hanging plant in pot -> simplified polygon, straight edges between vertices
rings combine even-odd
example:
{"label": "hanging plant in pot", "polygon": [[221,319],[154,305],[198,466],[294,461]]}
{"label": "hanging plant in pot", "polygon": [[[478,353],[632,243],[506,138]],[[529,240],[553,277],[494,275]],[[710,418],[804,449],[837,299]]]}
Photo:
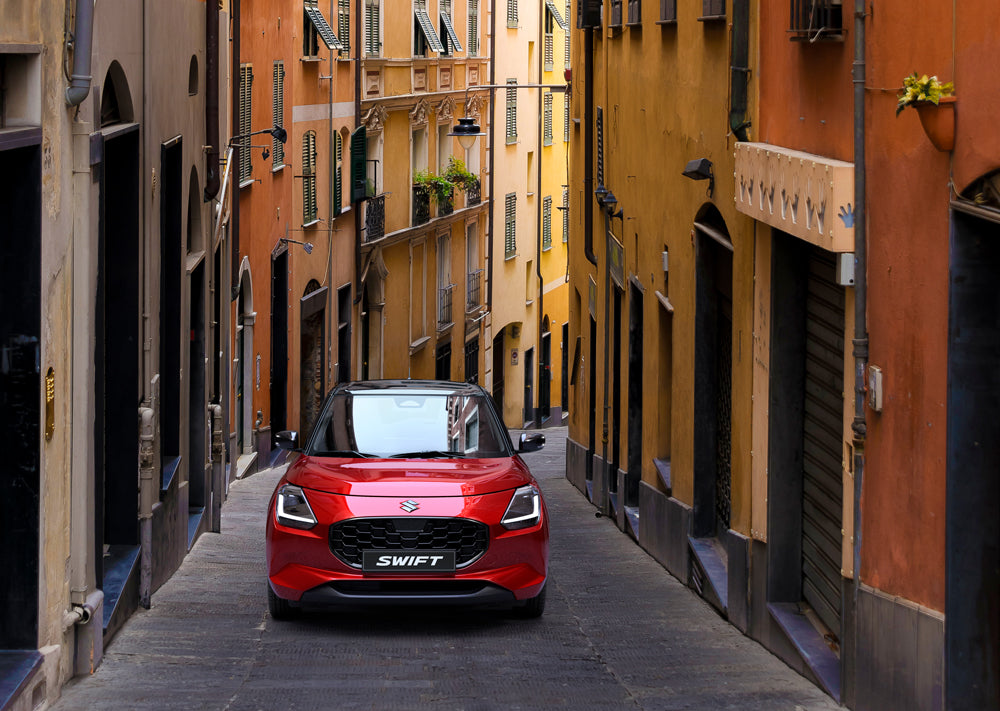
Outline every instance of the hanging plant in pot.
{"label": "hanging plant in pot", "polygon": [[940,151],[950,151],[954,149],[955,129],[955,105],[954,86],[952,82],[941,83],[936,76],[919,76],[915,72],[904,79],[903,86],[900,91],[896,111],[897,117],[906,107],[911,106],[917,111],[922,127],[936,149]]}

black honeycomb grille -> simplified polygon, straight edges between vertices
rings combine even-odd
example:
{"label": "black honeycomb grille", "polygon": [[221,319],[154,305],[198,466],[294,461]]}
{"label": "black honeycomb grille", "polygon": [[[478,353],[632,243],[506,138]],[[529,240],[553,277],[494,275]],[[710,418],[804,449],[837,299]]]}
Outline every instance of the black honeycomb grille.
{"label": "black honeycomb grille", "polygon": [[334,555],[348,565],[361,569],[363,552],[367,550],[397,550],[412,551],[455,550],[457,567],[467,566],[483,555],[488,547],[489,539],[488,527],[483,523],[467,519],[453,518],[427,519],[403,518],[372,518],[347,520],[331,526],[329,530],[330,548]]}

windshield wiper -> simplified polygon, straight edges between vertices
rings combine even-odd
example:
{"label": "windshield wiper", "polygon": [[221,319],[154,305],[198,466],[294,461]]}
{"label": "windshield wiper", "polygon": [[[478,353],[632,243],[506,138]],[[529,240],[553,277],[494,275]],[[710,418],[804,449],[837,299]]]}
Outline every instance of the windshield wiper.
{"label": "windshield wiper", "polygon": [[390,455],[390,458],[463,458],[466,456],[464,452],[439,450],[426,450],[404,453]]}
{"label": "windshield wiper", "polygon": [[371,458],[376,455],[369,454],[347,449],[348,450],[338,450],[322,451],[313,453],[309,456],[324,457],[365,458]]}

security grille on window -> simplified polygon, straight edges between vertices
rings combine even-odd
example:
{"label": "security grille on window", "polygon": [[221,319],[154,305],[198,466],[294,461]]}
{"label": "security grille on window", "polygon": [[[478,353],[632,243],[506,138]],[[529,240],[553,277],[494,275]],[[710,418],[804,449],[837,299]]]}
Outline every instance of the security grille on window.
{"label": "security grille on window", "polygon": [[251,141],[249,135],[251,131],[252,101],[252,86],[253,78],[252,65],[244,64],[240,66],[240,83],[239,134],[243,138],[239,140],[240,145],[239,152],[239,179],[241,184],[250,179],[252,174]]}
{"label": "security grille on window", "polygon": [[843,31],[842,0],[790,0],[790,30],[793,40],[813,40],[822,38],[835,39],[842,39]]}
{"label": "security grille on window", "polygon": [[517,28],[518,24],[518,13],[517,0],[507,0],[507,28]]}
{"label": "security grille on window", "polygon": [[676,22],[677,18],[677,13],[676,9],[677,5],[677,0],[660,0],[660,22]]}
{"label": "security grille on window", "polygon": [[304,56],[313,57],[317,55],[319,49],[317,37],[322,39],[328,50],[341,50],[345,48],[338,39],[318,7],[317,0],[305,0],[304,5]]}
{"label": "security grille on window", "polygon": [[415,7],[415,22],[416,26],[415,51],[416,56],[426,56],[426,47],[440,54],[446,54],[445,49],[434,27],[426,8],[426,0],[416,0]]}
{"label": "security grille on window", "polygon": [[545,251],[552,249],[552,229],[551,220],[552,200],[551,196],[547,196],[543,199],[542,216],[542,249]]}
{"label": "security grille on window", "polygon": [[309,131],[304,134],[302,142],[303,219],[303,224],[308,225],[317,221],[316,179],[316,140],[314,131]]}
{"label": "security grille on window", "polygon": [[563,225],[562,239],[563,243],[568,243],[569,227],[569,190],[563,190],[562,207],[562,227]]}
{"label": "security grille on window", "polygon": [[441,35],[442,40],[445,47],[445,54],[451,54],[462,51],[462,47],[458,39],[452,20],[451,0],[441,0],[439,13],[442,30]]}
{"label": "security grille on window", "polygon": [[350,0],[338,0],[338,38],[342,46],[341,53],[341,57],[348,57],[350,53],[350,22],[351,18],[350,7]]}
{"label": "security grille on window", "polygon": [[[511,144],[516,142],[517,138],[517,95],[516,88],[506,88],[506,143]],[[510,86],[516,87],[517,83],[517,79],[507,79],[506,83]]]}
{"label": "security grille on window", "polygon": [[469,0],[468,7],[468,49],[467,54],[470,56],[478,56],[479,48],[479,4],[478,0]]}
{"label": "security grille on window", "polygon": [[381,47],[380,36],[380,4],[379,0],[365,0],[364,11],[364,30],[365,34],[364,43],[364,47],[366,56],[379,56]]}
{"label": "security grille on window", "polygon": [[505,258],[511,258],[516,256],[516,193],[508,193],[505,197]]}
{"label": "security grille on window", "polygon": [[546,92],[543,99],[543,145],[548,146],[552,145],[553,141],[553,96],[551,92]]}
{"label": "security grille on window", "polygon": [[[273,67],[273,126],[278,127],[283,127],[284,108],[283,85],[285,73],[282,61],[275,61]],[[272,138],[272,168],[277,168],[284,165],[284,143],[276,138]]]}

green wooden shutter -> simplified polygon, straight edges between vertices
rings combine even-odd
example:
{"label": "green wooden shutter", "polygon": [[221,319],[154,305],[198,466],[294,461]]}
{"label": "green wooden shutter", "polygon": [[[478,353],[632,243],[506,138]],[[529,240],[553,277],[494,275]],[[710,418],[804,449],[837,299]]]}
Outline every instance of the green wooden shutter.
{"label": "green wooden shutter", "polygon": [[345,56],[349,55],[350,45],[350,0],[338,0],[338,30],[339,34],[338,38],[342,46],[341,55]]}
{"label": "green wooden shutter", "polygon": [[478,0],[469,0],[468,11],[468,56],[477,56],[479,47],[478,26],[479,13],[478,12]]}
{"label": "green wooden shutter", "polygon": [[316,188],[316,161],[315,132],[309,131],[304,134],[302,142],[303,208],[303,224],[308,224],[317,220]]}
{"label": "green wooden shutter", "polygon": [[[284,108],[283,83],[285,74],[283,62],[275,61],[273,67],[273,127],[283,127]],[[284,144],[276,138],[272,138],[272,165],[276,168],[284,165]]]}
{"label": "green wooden shutter", "polygon": [[253,79],[252,66],[248,64],[240,66],[240,91],[239,134],[240,138],[239,159],[239,179],[241,183],[249,179],[252,174],[252,162],[249,136],[252,124],[252,85]]}
{"label": "green wooden shutter", "polygon": [[334,132],[334,139],[335,165],[333,180],[333,199],[332,214],[335,216],[340,214],[342,210],[342,171],[343,149],[343,141],[339,132]]}
{"label": "green wooden shutter", "polygon": [[351,201],[356,202],[364,200],[366,196],[366,184],[367,172],[366,168],[367,156],[366,126],[359,126],[351,135],[350,151],[351,179]]}
{"label": "green wooden shutter", "polygon": [[505,196],[505,258],[509,258],[516,255],[516,193],[510,193]]}
{"label": "green wooden shutter", "polygon": [[543,212],[542,216],[543,222],[542,250],[550,250],[552,246],[552,231],[551,220],[552,200],[551,196],[546,196],[543,200]]}
{"label": "green wooden shutter", "polygon": [[552,145],[553,141],[553,96],[551,92],[547,92],[544,96],[543,115],[543,145],[548,146]]}

